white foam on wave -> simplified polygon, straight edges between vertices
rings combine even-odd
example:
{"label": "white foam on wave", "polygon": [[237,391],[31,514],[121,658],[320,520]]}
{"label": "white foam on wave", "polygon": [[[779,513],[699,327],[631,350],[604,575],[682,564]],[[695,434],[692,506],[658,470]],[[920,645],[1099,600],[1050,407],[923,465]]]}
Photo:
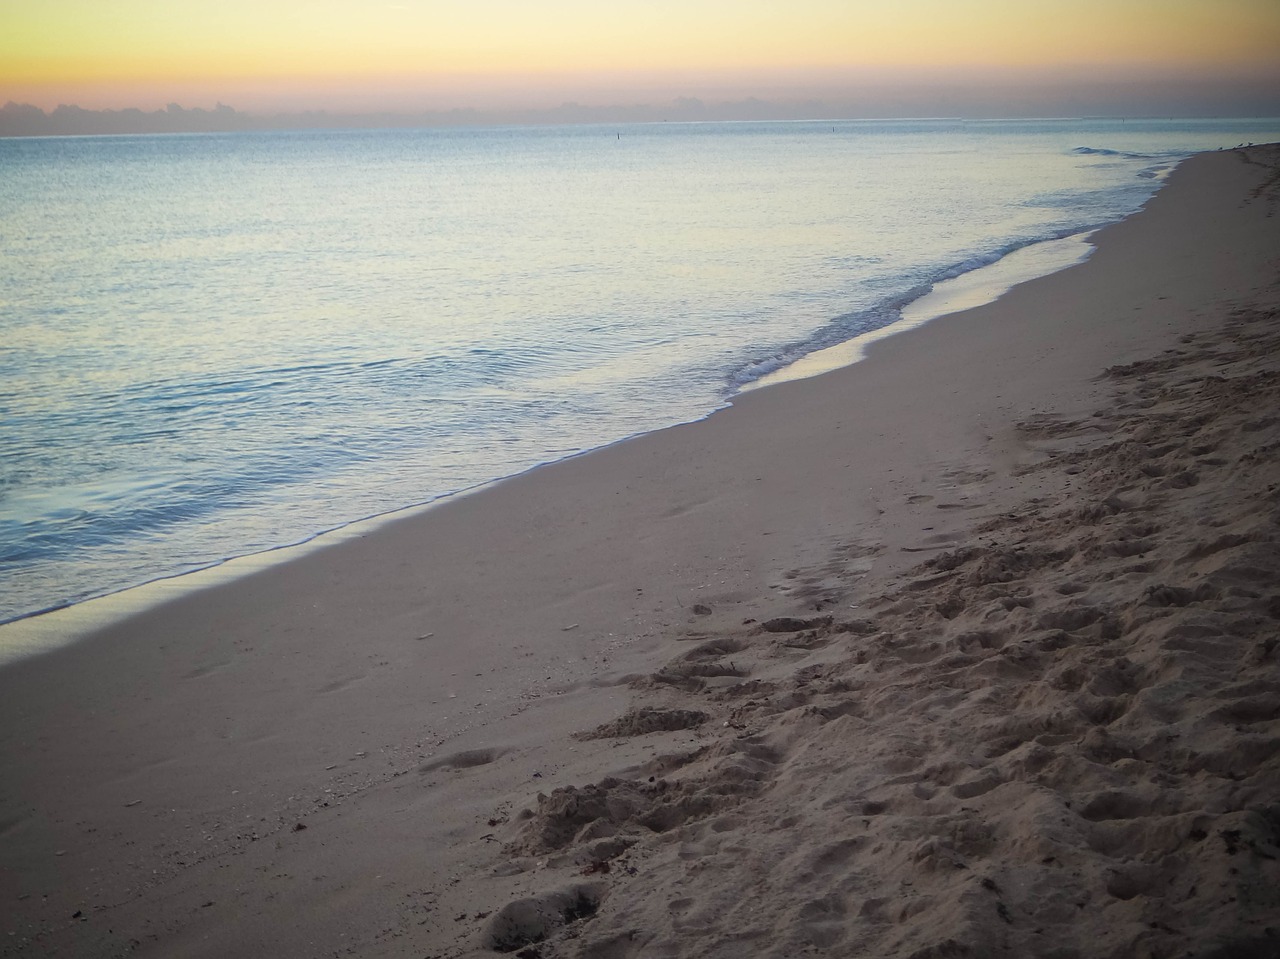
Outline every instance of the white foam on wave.
{"label": "white foam on wave", "polygon": [[902,307],[899,319],[892,323],[834,346],[813,352],[744,386],[744,391],[811,377],[851,365],[864,359],[868,346],[885,338],[920,326],[934,319],[991,303],[1017,285],[1067,268],[1082,262],[1091,254],[1093,247],[1088,241],[1091,231],[1018,248],[999,259],[936,283],[928,292]]}

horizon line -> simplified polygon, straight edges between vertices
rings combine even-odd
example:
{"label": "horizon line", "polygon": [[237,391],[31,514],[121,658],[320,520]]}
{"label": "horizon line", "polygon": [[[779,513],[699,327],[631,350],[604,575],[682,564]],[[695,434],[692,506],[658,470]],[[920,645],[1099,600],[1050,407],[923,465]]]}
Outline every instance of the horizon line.
{"label": "horizon line", "polygon": [[981,96],[958,112],[890,112],[895,104],[886,102],[881,110],[869,103],[835,102],[813,97],[795,100],[768,100],[753,96],[708,102],[699,97],[679,96],[665,102],[592,105],[570,100],[548,107],[483,108],[471,106],[413,109],[316,109],[264,111],[245,110],[217,101],[214,107],[185,107],[175,102],[154,110],[131,107],[95,109],[62,102],[51,110],[9,99],[0,109],[0,138],[254,132],[282,132],[465,127],[592,126],[722,123],[1031,122],[1182,120],[1280,120],[1280,98],[1217,105],[1139,102],[1091,105],[1088,111],[1035,110],[1050,105],[1025,102],[1025,111],[1008,102],[983,102]]}

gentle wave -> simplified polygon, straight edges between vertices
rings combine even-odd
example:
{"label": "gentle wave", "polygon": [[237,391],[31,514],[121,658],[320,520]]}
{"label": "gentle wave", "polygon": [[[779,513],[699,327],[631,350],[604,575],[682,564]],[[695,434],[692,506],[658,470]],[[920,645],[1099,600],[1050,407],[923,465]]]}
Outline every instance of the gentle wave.
{"label": "gentle wave", "polygon": [[904,308],[928,294],[939,284],[997,263],[1011,254],[1029,247],[1094,231],[1116,220],[1117,216],[1104,221],[1052,231],[1040,236],[1022,238],[970,256],[935,271],[928,278],[884,299],[871,307],[837,317],[805,339],[783,345],[772,355],[752,360],[728,373],[727,382],[730,392],[735,392],[812,354],[895,324],[901,319]]}
{"label": "gentle wave", "polygon": [[1095,156],[1114,157],[1135,160],[1165,160],[1182,158],[1188,155],[1188,151],[1182,150],[1147,152],[1137,152],[1093,147],[1082,146],[1072,149],[1071,154],[1082,156]]}

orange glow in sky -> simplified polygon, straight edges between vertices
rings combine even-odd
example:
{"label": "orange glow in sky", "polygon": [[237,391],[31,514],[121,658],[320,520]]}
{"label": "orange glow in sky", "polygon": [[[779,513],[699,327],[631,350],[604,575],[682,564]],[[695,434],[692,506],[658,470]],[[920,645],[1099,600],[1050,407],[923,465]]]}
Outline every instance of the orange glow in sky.
{"label": "orange glow in sky", "polygon": [[0,0],[0,102],[11,99],[49,108],[62,101],[97,108],[223,101],[250,108],[380,108],[533,105],[568,99],[609,104],[644,96],[768,95],[784,89],[811,95],[853,78],[990,73],[1010,77],[1092,70],[1185,72],[1202,76],[1280,75],[1280,2],[1269,0],[788,0],[323,0]]}

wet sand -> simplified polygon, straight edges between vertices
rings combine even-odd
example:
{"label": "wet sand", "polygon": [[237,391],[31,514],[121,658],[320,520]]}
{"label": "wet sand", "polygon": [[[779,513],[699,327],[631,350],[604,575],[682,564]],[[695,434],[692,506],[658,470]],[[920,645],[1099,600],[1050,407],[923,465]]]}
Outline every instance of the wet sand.
{"label": "wet sand", "polygon": [[1277,369],[1280,365],[1280,152],[1267,146],[1187,160],[1143,212],[1102,232],[1088,263],[1020,286],[994,303],[876,343],[862,364],[749,394],[715,416],[556,464],[275,568],[172,601],[61,650],[0,669],[0,955],[47,955],[526,956],[955,955],[1272,955],[1280,932],[1280,677],[1277,673]]}

